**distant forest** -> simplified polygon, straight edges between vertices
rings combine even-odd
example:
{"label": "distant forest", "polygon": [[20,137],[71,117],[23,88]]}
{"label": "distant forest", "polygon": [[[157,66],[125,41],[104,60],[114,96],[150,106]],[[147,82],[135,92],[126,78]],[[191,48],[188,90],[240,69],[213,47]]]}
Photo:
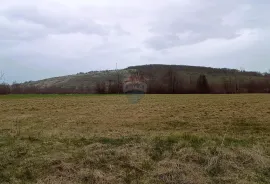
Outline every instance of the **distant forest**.
{"label": "distant forest", "polygon": [[[125,69],[130,75],[137,73],[147,78],[147,83],[148,89],[147,93],[152,94],[222,94],[245,93],[270,93],[270,73],[250,72],[234,69],[202,67],[178,65],[143,65],[141,66],[132,66]],[[0,84],[0,94],[96,94],[119,94],[123,93],[123,82],[127,75],[120,71],[113,74],[107,71],[99,71],[103,77],[97,77],[93,78],[90,74],[91,72],[85,74],[81,73],[73,76],[72,80],[63,80],[58,84],[47,86],[41,85],[42,81],[22,83],[14,83],[10,85],[3,83]]]}

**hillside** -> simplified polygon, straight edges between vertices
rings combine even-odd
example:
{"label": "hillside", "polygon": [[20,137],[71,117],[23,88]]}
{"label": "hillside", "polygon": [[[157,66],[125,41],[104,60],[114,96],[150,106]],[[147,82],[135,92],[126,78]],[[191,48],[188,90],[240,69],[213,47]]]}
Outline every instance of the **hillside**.
{"label": "hillside", "polygon": [[48,88],[54,88],[69,89],[72,94],[74,91],[84,91],[84,93],[93,93],[97,92],[97,88],[103,88],[98,91],[108,92],[108,86],[117,85],[113,88],[118,88],[114,92],[119,91],[119,87],[121,81],[135,71],[143,74],[149,79],[148,83],[149,87],[149,93],[194,93],[196,89],[197,81],[200,75],[205,75],[213,93],[235,93],[236,91],[241,92],[264,92],[270,88],[270,79],[269,74],[263,74],[258,72],[246,71],[241,71],[234,69],[204,67],[198,66],[176,65],[142,65],[140,66],[131,66],[127,68],[119,70],[93,71],[86,73],[80,73],[73,75],[51,78],[32,82],[28,82],[21,84],[25,87]]}
{"label": "hillside", "polygon": [[253,77],[256,78],[263,78],[266,76],[258,72],[246,71],[241,71],[234,69],[221,68],[201,67],[197,66],[177,65],[142,65],[140,66],[131,66],[125,69],[118,70],[118,71],[114,70],[98,71],[91,71],[87,73],[80,73],[72,75],[57,77],[36,81],[26,82],[23,84],[28,85],[35,85],[40,87],[61,86],[68,87],[72,86],[91,85],[96,82],[101,81],[116,80],[119,73],[121,78],[121,79],[128,76],[129,72],[133,70],[141,71],[147,75],[151,75],[151,73],[155,73],[155,75],[161,74],[165,72],[171,68],[178,73],[185,75],[194,75],[205,74],[210,77],[216,77],[220,78],[230,76],[235,76],[235,75],[247,78]]}
{"label": "hillside", "polygon": [[117,71],[113,70],[99,71],[93,71],[86,73],[80,73],[72,75],[58,77],[50,78],[33,82],[33,81],[22,83],[25,85],[34,85],[41,88],[46,87],[52,87],[52,86],[69,88],[70,87],[77,87],[84,86],[93,87],[96,83],[96,82],[112,80],[117,80],[119,74],[123,79],[123,76],[128,76],[129,71],[132,71],[128,69],[124,69]]}

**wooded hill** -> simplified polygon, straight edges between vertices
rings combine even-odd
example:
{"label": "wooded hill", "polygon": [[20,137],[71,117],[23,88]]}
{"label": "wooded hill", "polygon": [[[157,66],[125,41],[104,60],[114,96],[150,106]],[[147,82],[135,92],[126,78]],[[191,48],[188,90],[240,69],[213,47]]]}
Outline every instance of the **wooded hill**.
{"label": "wooded hill", "polygon": [[148,93],[265,93],[270,91],[270,73],[265,73],[242,71],[234,69],[204,67],[179,65],[143,65],[141,66],[132,66],[125,69],[118,70],[94,71],[86,73],[80,73],[73,75],[51,78],[38,81],[31,81],[20,84],[14,84],[10,86],[5,84],[0,85],[0,93],[3,94],[13,93],[17,94],[24,93],[35,93],[50,94],[56,93],[61,94],[84,93],[122,93],[122,87],[124,79],[135,73],[139,73],[148,79]]}

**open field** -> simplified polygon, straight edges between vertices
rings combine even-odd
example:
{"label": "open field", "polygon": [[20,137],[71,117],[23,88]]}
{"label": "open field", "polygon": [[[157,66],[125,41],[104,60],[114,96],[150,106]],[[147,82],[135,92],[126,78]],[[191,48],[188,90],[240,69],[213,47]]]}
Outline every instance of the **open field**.
{"label": "open field", "polygon": [[0,183],[51,183],[55,184],[84,183],[118,184],[125,183],[189,184],[222,183],[230,183],[246,184],[253,183],[270,184],[270,94],[249,94],[247,95],[146,95],[139,104],[129,104],[125,95],[40,95],[0,96]]}

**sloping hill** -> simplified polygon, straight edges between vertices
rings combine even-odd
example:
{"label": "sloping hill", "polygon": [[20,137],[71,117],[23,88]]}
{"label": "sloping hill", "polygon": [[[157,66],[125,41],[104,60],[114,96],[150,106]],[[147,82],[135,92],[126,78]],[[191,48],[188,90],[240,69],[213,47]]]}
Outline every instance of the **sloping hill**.
{"label": "sloping hill", "polygon": [[131,73],[132,69],[122,69],[124,70],[120,70],[116,71],[114,70],[98,71],[94,71],[86,73],[80,73],[72,75],[56,77],[32,82],[26,82],[22,84],[27,85],[33,85],[39,87],[50,87],[54,86],[59,87],[72,87],[87,86],[91,87],[95,85],[98,82],[108,81],[110,80],[114,81],[118,80],[118,75],[122,81],[124,79],[123,78],[127,77],[130,71]]}
{"label": "sloping hill", "polygon": [[198,66],[176,65],[162,65],[156,64],[158,65],[151,65],[131,66],[125,69],[118,70],[118,71],[114,70],[98,71],[93,71],[86,73],[80,73],[73,75],[64,76],[51,78],[46,79],[32,82],[27,82],[23,84],[28,84],[35,85],[40,87],[47,86],[73,86],[88,85],[92,83],[100,81],[117,80],[118,75],[120,75],[121,79],[128,76],[131,71],[140,71],[148,75],[158,75],[164,73],[170,69],[170,68],[179,73],[186,75],[194,75],[205,74],[210,77],[239,76],[246,77],[261,78],[266,76],[258,72],[248,71],[240,71],[235,69],[219,68],[204,67]]}
{"label": "sloping hill", "polygon": [[[270,75],[257,72],[248,71],[240,71],[235,69],[219,68],[214,68],[198,66],[176,65],[142,65],[140,66],[131,66],[127,68],[119,70],[94,71],[86,73],[77,73],[79,74],[51,78],[33,82],[29,82],[23,83],[23,86],[34,86],[40,88],[48,88],[55,87],[60,88],[79,89],[77,88],[83,89],[87,88],[87,91],[94,92],[98,84],[101,83],[106,86],[113,84],[119,84],[134,71],[142,73],[149,79],[149,85],[157,89],[168,89],[170,84],[179,90],[193,91],[196,87],[197,80],[200,75],[205,75],[210,86],[218,93],[225,91],[235,92],[241,88],[244,91],[252,91],[251,88],[256,88],[260,87],[260,91],[256,92],[263,92],[266,88],[270,88]],[[169,92],[165,90],[164,93]]]}

